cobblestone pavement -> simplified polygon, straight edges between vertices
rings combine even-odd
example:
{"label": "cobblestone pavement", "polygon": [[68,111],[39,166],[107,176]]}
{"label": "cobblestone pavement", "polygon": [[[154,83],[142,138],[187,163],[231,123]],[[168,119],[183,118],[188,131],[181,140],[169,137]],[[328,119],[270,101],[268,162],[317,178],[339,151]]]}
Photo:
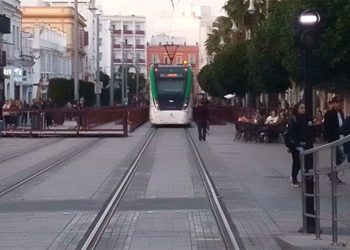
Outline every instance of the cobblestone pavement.
{"label": "cobblestone pavement", "polygon": [[183,128],[161,128],[157,132],[147,151],[131,184],[100,242],[97,249],[122,249],[145,250],[172,250],[176,249],[183,250],[216,250],[226,249],[212,212],[192,154],[192,150],[189,146]]}
{"label": "cobblestone pavement", "polygon": [[[234,125],[229,124],[225,126],[211,126],[206,142],[195,141],[197,146],[215,183],[232,218],[233,222],[246,249],[285,249],[276,243],[275,236],[291,236],[292,241],[301,241],[300,237],[297,232],[302,226],[301,205],[301,190],[290,185],[289,177],[291,172],[291,158],[283,144],[266,144],[238,142],[233,141],[234,131]],[[312,240],[305,244],[312,249],[326,249],[330,248],[330,225],[328,221],[320,223],[324,233],[323,238],[326,243],[319,248],[313,239],[316,235],[309,235],[308,239]],[[339,211],[349,217],[350,197],[348,196],[339,203]],[[350,228],[348,224],[341,224],[342,230],[341,241],[349,242]],[[331,207],[328,199],[320,202],[324,205],[322,213],[329,216]],[[329,189],[330,185],[327,177],[321,179],[323,189]],[[197,132],[194,126],[190,131],[193,137],[197,139]],[[342,185],[338,187],[340,191],[348,191],[348,185]],[[340,176],[350,185],[349,174]]]}

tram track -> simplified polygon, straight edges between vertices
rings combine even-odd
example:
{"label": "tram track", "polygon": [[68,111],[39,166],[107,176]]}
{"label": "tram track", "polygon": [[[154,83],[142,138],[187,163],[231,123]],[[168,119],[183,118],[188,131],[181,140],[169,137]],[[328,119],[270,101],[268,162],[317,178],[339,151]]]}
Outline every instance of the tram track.
{"label": "tram track", "polygon": [[[137,170],[139,164],[146,150],[157,130],[155,129],[150,135],[121,180],[103,206],[92,223],[82,239],[76,249],[96,249],[103,234],[119,205],[131,181]],[[193,151],[200,177],[204,185],[208,200],[209,200],[211,210],[213,213],[224,243],[227,249],[240,249],[233,232],[228,214],[220,201],[220,197],[217,192],[209,174],[191,137],[189,132],[185,128],[185,133],[190,146]]]}
{"label": "tram track", "polygon": [[[70,152],[61,157],[38,171],[36,171],[17,182],[2,190],[0,190],[0,197],[1,197],[7,194],[25,184],[44,173],[56,167],[78,155],[96,145],[97,142],[101,140],[101,138],[97,138],[97,139],[92,140],[87,143],[85,143],[82,145],[77,147],[77,149]],[[11,158],[12,159],[17,157],[15,156]],[[46,146],[51,144],[49,142]],[[7,159],[6,161],[11,160]],[[59,139],[57,142],[60,141]],[[25,154],[29,152],[24,153]]]}
{"label": "tram track", "polygon": [[50,141],[42,144],[38,143],[36,143],[32,145],[30,145],[21,150],[17,150],[17,152],[11,153],[2,157],[0,157],[0,163],[3,163],[8,161],[25,155],[34,151],[36,151],[48,146],[52,145],[61,141],[65,139],[60,138],[53,141],[54,142]]}

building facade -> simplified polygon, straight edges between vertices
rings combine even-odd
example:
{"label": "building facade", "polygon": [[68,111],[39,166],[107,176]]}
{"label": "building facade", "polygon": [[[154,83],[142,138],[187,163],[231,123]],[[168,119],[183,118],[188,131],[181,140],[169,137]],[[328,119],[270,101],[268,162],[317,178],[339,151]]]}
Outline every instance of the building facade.
{"label": "building facade", "polygon": [[1,3],[0,14],[3,14],[10,19],[10,32],[7,34],[2,34],[1,48],[2,54],[7,60],[2,69],[2,76],[0,82],[1,98],[25,101],[29,101],[30,95],[32,88],[32,80],[33,66],[35,63],[32,53],[31,42],[27,34],[22,32],[22,13],[20,10],[20,1],[14,0],[2,0]]}
{"label": "building facade", "polygon": [[[51,27],[51,29],[55,30],[58,32],[62,32],[66,34],[66,52],[69,57],[73,59],[74,49],[74,9],[71,7],[45,7],[41,6],[37,7],[31,6],[22,7],[23,18],[22,23],[24,31],[31,31],[35,27],[41,24],[45,24]],[[79,51],[79,58],[78,65],[79,79],[85,79],[86,61],[86,56],[87,54],[85,50],[86,39],[85,26],[86,28],[85,19],[80,15],[78,15],[78,25],[79,33],[78,37]],[[70,67],[73,69],[73,61],[72,59]],[[33,83],[38,85],[38,82]]]}
{"label": "building facade", "polygon": [[137,68],[139,73],[147,75],[146,69],[146,22],[145,17],[137,16],[108,16],[102,15],[100,18],[99,36],[100,54],[100,69],[107,74],[110,75],[111,71],[111,65],[113,65],[112,71],[117,72],[122,65],[124,63],[128,68],[133,67]]}
{"label": "building facade", "polygon": [[[185,39],[180,37],[172,37],[162,34],[157,36],[153,36],[150,43],[147,46],[147,69],[149,70],[152,64],[182,64],[186,63],[191,64],[193,70],[194,76],[194,92],[199,94],[200,90],[198,83],[197,78],[200,69],[199,62],[199,48],[198,44],[192,45],[187,44]],[[173,58],[172,63],[171,62],[171,58]]]}
{"label": "building facade", "polygon": [[[87,56],[85,57],[84,66],[83,64],[85,74],[84,79],[88,81],[94,82],[96,81],[97,61],[97,20],[100,10],[96,7],[95,0],[78,0],[78,11],[85,20],[86,22],[85,37],[85,41],[84,43]],[[74,0],[34,0],[37,2],[41,2],[42,5],[53,7],[59,7],[66,6],[74,8]],[[25,1],[29,0],[24,0]]]}
{"label": "building facade", "polygon": [[42,25],[36,24],[30,31],[33,49],[33,53],[35,57],[36,61],[35,65],[33,67],[33,80],[34,84],[32,93],[34,98],[40,98],[47,99],[47,90],[50,78],[64,78],[69,79],[72,75],[72,60],[71,55],[67,53],[67,45],[66,34],[60,31],[54,29],[48,25]]}

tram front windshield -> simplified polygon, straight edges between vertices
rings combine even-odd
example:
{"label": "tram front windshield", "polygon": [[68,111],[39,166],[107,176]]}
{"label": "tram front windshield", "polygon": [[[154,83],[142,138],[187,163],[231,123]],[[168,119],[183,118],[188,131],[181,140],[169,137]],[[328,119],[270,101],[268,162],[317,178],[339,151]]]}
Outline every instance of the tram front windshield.
{"label": "tram front windshield", "polygon": [[184,79],[165,79],[160,78],[156,82],[157,89],[159,101],[159,108],[162,110],[174,110],[181,109],[183,105],[186,84],[186,80]]}

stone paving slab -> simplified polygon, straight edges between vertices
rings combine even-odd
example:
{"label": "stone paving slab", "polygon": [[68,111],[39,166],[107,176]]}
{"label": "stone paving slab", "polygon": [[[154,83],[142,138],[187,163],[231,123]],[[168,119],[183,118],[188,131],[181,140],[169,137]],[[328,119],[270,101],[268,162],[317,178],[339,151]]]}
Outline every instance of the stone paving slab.
{"label": "stone paving slab", "polygon": [[[44,174],[27,184],[0,198],[0,249],[31,249],[35,250],[46,249],[75,249],[81,239],[106,199],[124,174],[126,168],[132,161],[149,133],[151,128],[149,124],[145,125],[136,130],[127,138],[108,138],[102,139],[100,144],[90,149],[88,154],[70,160],[64,165]],[[78,141],[82,139],[77,138],[65,140]],[[17,164],[22,162],[17,160]],[[0,177],[2,170],[0,167]],[[92,140],[85,138],[83,140]]]}
{"label": "stone paving slab", "polygon": [[[289,180],[291,169],[291,158],[283,144],[270,144],[248,143],[233,141],[234,133],[234,125],[229,124],[225,126],[211,126],[206,142],[199,142],[196,127],[190,128],[190,132],[193,137],[220,194],[231,216],[236,229],[239,233],[240,239],[246,249],[285,249],[280,245],[281,241],[276,242],[275,235],[296,235],[298,230],[302,225],[300,188],[291,187]],[[343,203],[342,209],[344,213],[349,214],[348,208],[349,196]],[[326,177],[321,179],[324,190],[330,185]],[[341,176],[346,182],[350,183],[350,179],[348,175]],[[343,235],[340,240],[348,241],[347,235]],[[329,222],[323,222],[320,226],[328,227]],[[348,190],[348,185],[344,185],[339,189]],[[306,235],[312,239],[315,235]]]}

